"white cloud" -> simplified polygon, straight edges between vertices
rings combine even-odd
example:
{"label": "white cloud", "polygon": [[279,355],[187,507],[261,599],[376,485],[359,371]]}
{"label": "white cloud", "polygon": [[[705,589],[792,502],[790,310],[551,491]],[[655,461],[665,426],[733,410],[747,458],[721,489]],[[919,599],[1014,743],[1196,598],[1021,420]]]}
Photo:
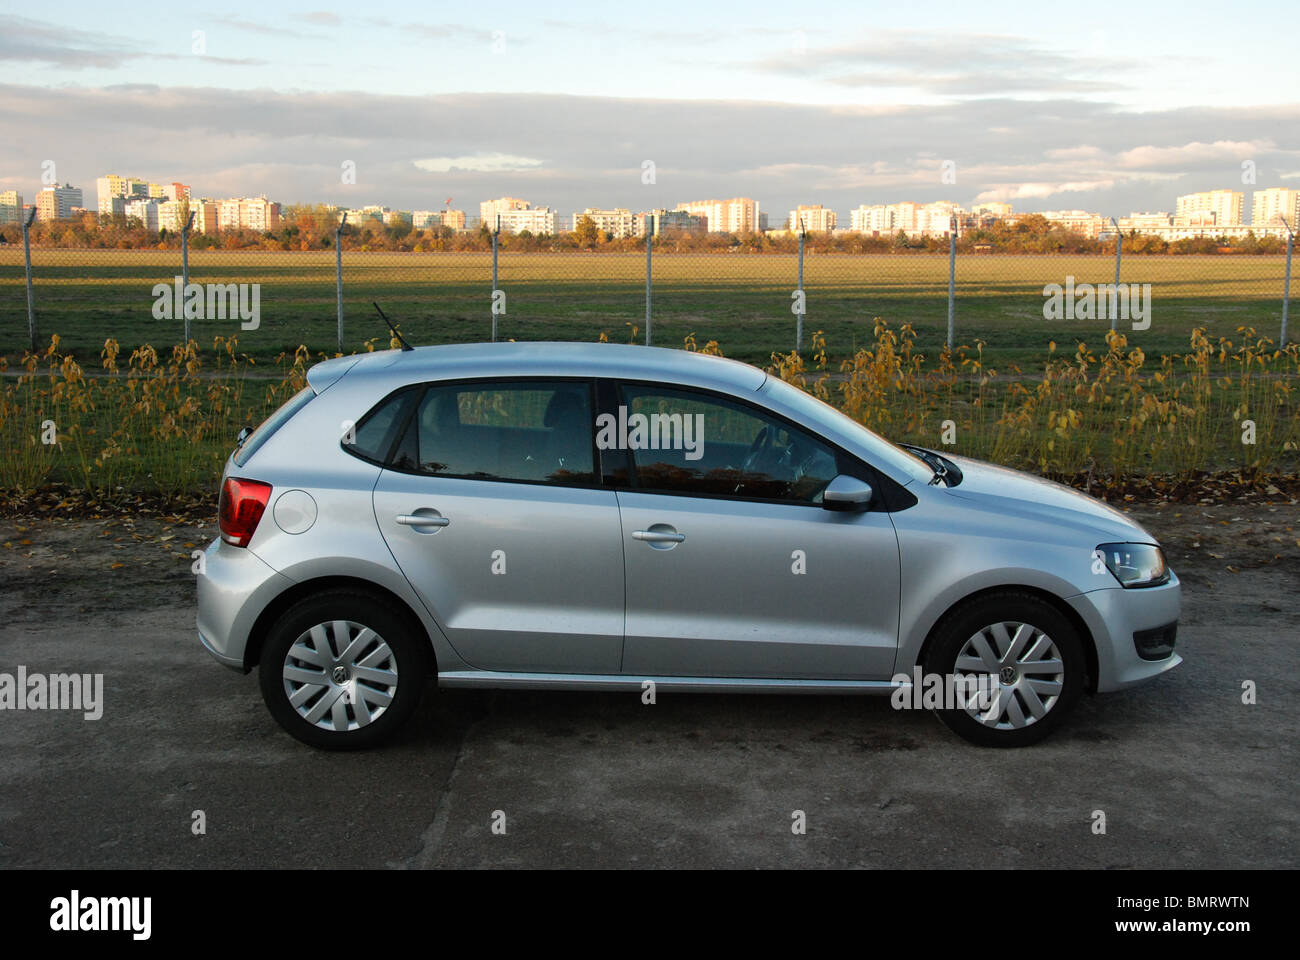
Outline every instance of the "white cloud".
{"label": "white cloud", "polygon": [[446,173],[454,171],[488,173],[516,172],[534,169],[542,165],[543,160],[522,156],[510,155],[502,153],[489,153],[454,157],[431,157],[412,161],[417,168],[431,173]]}

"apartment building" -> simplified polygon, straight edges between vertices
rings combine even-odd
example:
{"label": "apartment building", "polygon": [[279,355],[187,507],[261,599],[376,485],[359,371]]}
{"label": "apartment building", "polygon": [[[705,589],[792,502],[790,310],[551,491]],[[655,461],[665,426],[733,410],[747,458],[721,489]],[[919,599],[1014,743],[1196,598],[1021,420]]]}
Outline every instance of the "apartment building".
{"label": "apartment building", "polygon": [[498,210],[487,223],[492,230],[498,223],[501,234],[517,234],[526,230],[535,235],[547,234],[552,235],[556,233],[557,224],[555,212],[548,207],[535,208],[531,207]]}
{"label": "apartment building", "polygon": [[159,209],[162,203],[157,199],[144,196],[137,196],[124,200],[124,213],[127,218],[139,220],[142,226],[148,231],[155,232],[160,229]]}
{"label": "apartment building", "polygon": [[1099,214],[1081,210],[1066,210],[1062,211],[1046,211],[1041,214],[1047,220],[1064,228],[1092,239],[1096,239],[1102,232],[1113,229],[1109,219]]}
{"label": "apartment building", "polygon": [[63,220],[73,217],[72,207],[83,207],[83,193],[81,189],[66,184],[59,186],[47,187],[38,192],[36,201],[37,219],[42,221]]}
{"label": "apartment building", "polygon": [[22,195],[12,190],[0,192],[0,224],[11,223],[18,223],[22,222],[24,202]]}
{"label": "apartment building", "polygon": [[464,210],[448,209],[441,212],[441,225],[448,227],[456,231],[465,231],[467,219]]}
{"label": "apartment building", "polygon": [[1237,226],[1242,224],[1244,198],[1242,192],[1230,190],[1211,190],[1184,195],[1177,198],[1174,225],[1181,227]]}
{"label": "apartment building", "polygon": [[1121,234],[1128,234],[1135,231],[1139,233],[1154,233],[1171,228],[1173,224],[1173,216],[1167,212],[1132,212],[1126,217],[1117,218]]}
{"label": "apartment building", "polygon": [[666,232],[682,232],[696,234],[708,232],[708,223],[705,217],[678,210],[671,211],[661,208],[656,210],[643,212],[634,215],[632,236],[659,235]]}
{"label": "apartment building", "polygon": [[1300,229],[1300,190],[1284,188],[1270,188],[1253,192],[1251,225],[1259,227],[1283,226],[1283,218],[1293,231]]}
{"label": "apartment building", "polygon": [[260,232],[277,230],[281,224],[280,203],[268,201],[266,196],[254,198],[232,198],[215,202],[217,231],[222,232],[242,229]]}
{"label": "apartment building", "polygon": [[708,225],[708,231],[733,233],[758,232],[760,224],[760,206],[757,201],[744,197],[739,197],[726,200],[710,200],[679,203],[675,209],[692,215],[704,217]]}
{"label": "apartment building", "polygon": [[582,212],[573,214],[572,224],[575,230],[579,221],[584,217],[590,218],[601,232],[610,234],[616,239],[635,235],[634,226],[634,216],[630,210],[622,208],[608,209],[589,208]]}
{"label": "apartment building", "polygon": [[790,212],[786,222],[786,229],[792,232],[797,232],[801,230],[811,233],[829,233],[835,229],[837,221],[836,212],[818,205],[800,205]]}
{"label": "apartment building", "polygon": [[411,224],[414,229],[418,230],[422,230],[440,227],[443,219],[440,211],[422,210],[414,210],[411,214]]}
{"label": "apartment building", "polygon": [[532,209],[531,202],[519,198],[507,197],[503,197],[493,200],[480,202],[480,222],[487,226],[489,230],[495,229],[496,218],[499,214]]}

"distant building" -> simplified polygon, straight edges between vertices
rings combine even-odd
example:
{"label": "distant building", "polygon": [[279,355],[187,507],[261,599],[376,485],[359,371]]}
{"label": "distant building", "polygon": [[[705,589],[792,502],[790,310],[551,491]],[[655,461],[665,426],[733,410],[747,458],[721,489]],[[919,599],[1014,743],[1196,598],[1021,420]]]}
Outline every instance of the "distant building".
{"label": "distant building", "polygon": [[441,226],[442,220],[442,216],[440,211],[421,210],[414,210],[411,215],[411,223],[414,229],[419,230],[434,228]]}
{"label": "distant building", "polygon": [[194,232],[208,234],[215,234],[218,230],[218,204],[210,199],[202,198],[198,200],[190,200],[190,208],[195,217],[193,227]]}
{"label": "distant building", "polygon": [[693,234],[708,233],[708,223],[707,218],[684,211],[659,209],[652,211],[635,214],[633,218],[633,236],[658,235],[667,232],[681,232]]}
{"label": "distant building", "polygon": [[1012,215],[1012,205],[1004,202],[992,201],[973,205],[970,211],[972,215],[981,218],[1001,219]]}
{"label": "distant building", "polygon": [[590,218],[601,232],[610,234],[616,239],[634,235],[634,216],[629,209],[619,208],[610,210],[593,208],[587,208],[581,213],[573,213],[572,228],[576,230],[579,221],[584,217]]}
{"label": "distant building", "polygon": [[1070,210],[1066,211],[1046,211],[1040,214],[1049,221],[1062,227],[1095,240],[1104,231],[1112,228],[1109,219],[1100,214],[1079,210]]}
{"label": "distant building", "polygon": [[679,203],[675,209],[706,218],[709,232],[722,232],[733,233],[756,232],[759,228],[760,203],[745,196],[726,200],[710,200]]}
{"label": "distant building", "polygon": [[1293,232],[1300,229],[1300,190],[1284,188],[1269,188],[1264,190],[1256,190],[1252,197],[1252,225],[1260,227],[1281,226],[1284,218]]}
{"label": "distant building", "polygon": [[825,208],[821,204],[815,205],[801,205],[790,211],[787,221],[787,230],[794,232],[805,231],[811,233],[830,233],[835,229],[837,220],[835,211]]}
{"label": "distant building", "polygon": [[531,208],[499,210],[488,223],[491,230],[497,223],[503,234],[517,234],[526,230],[535,235],[550,235],[556,233],[556,214],[549,207],[537,208]]}
{"label": "distant building", "polygon": [[391,227],[405,225],[412,225],[413,219],[411,212],[399,210],[385,210],[382,218],[385,226]]}
{"label": "distant building", "polygon": [[1243,208],[1243,192],[1223,189],[1188,194],[1177,198],[1174,225],[1180,227],[1237,226],[1242,224]]}
{"label": "distant building", "polygon": [[157,198],[141,197],[133,197],[125,200],[124,211],[127,219],[137,219],[147,231],[156,232],[160,229],[159,210],[161,203]]}
{"label": "distant building", "polygon": [[9,223],[19,223],[22,219],[24,203],[22,195],[12,190],[0,192],[0,224]]}
{"label": "distant building", "polygon": [[510,197],[503,197],[493,200],[480,202],[480,219],[482,224],[487,226],[489,230],[495,229],[496,217],[500,214],[516,211],[533,209],[531,203],[522,199]]}
{"label": "distant building", "polygon": [[460,210],[448,209],[441,212],[441,225],[448,227],[456,231],[464,231],[466,228],[466,215],[464,211]]}
{"label": "distant building", "polygon": [[215,202],[216,212],[217,232],[225,232],[243,229],[260,232],[277,230],[281,224],[280,203],[268,201],[266,196],[254,198],[232,198]]}
{"label": "distant building", "polygon": [[46,187],[37,194],[37,219],[44,221],[68,219],[72,217],[72,208],[83,206],[83,193],[81,189],[65,184],[61,186]]}
{"label": "distant building", "polygon": [[1121,234],[1128,234],[1134,232],[1155,234],[1161,231],[1169,229],[1173,224],[1173,216],[1167,212],[1132,212],[1126,217],[1122,217],[1117,220]]}

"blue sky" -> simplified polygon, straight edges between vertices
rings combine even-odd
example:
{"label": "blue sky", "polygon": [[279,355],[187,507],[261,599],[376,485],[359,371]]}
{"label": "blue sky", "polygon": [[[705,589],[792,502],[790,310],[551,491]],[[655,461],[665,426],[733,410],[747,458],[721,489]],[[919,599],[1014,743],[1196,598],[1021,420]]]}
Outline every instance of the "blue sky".
{"label": "blue sky", "polygon": [[[1294,6],[1277,2],[1059,5],[1035,3],[571,3],[372,3],[339,5],[306,2],[208,7],[169,3],[49,3],[0,16],[0,117],[7,131],[24,131],[0,144],[0,187],[35,193],[42,159],[58,159],[61,179],[89,187],[105,171],[187,181],[204,194],[268,192],[280,200],[439,206],[445,194],[473,212],[479,199],[510,192],[570,212],[575,205],[662,205],[703,196],[748,194],[778,213],[797,202],[821,202],[840,208],[898,199],[1010,199],[1020,208],[1167,209],[1178,191],[1236,184],[1243,160],[1258,164],[1260,185],[1300,185],[1295,46],[1281,42],[1295,26]],[[640,163],[654,158],[662,190],[639,190]],[[945,158],[958,163],[958,184],[945,186],[929,173]],[[339,183],[338,165],[350,158],[361,173],[355,186]],[[1265,55],[1270,37],[1280,38],[1276,56]]]}

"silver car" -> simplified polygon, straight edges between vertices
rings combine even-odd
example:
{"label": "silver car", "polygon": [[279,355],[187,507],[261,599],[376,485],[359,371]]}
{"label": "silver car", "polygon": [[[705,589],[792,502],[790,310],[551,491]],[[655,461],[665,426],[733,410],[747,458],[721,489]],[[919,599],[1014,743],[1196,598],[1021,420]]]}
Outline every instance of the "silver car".
{"label": "silver car", "polygon": [[1128,517],[1065,486],[969,459],[890,443],[823,402],[747,364],[683,351],[609,344],[495,343],[394,350],[333,359],[311,368],[307,386],[242,441],[225,468],[220,497],[220,538],[207,548],[198,582],[198,639],[219,662],[246,673],[256,666],[268,710],[291,735],[320,748],[357,748],[380,742],[410,716],[432,676],[440,687],[679,692],[870,693],[934,711],[951,730],[980,745],[1017,746],[1038,741],[1058,725],[1080,694],[1121,690],[1180,664],[1174,647],[1181,589],[1154,539]]}

